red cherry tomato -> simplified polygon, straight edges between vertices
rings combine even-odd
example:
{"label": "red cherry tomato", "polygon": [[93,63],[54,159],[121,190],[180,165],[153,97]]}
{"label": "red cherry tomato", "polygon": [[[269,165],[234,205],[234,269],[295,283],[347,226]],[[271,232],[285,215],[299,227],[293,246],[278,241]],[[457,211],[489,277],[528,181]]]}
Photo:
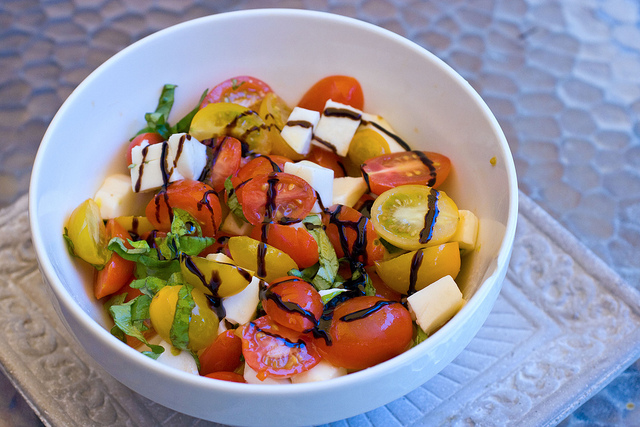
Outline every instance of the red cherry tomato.
{"label": "red cherry tomato", "polygon": [[383,298],[387,300],[396,301],[400,302],[402,298],[402,294],[392,289],[386,285],[376,272],[375,267],[371,266],[366,268],[366,271],[376,291],[376,296]]}
{"label": "red cherry tomato", "polygon": [[261,293],[261,298],[264,310],[274,321],[295,331],[302,332],[310,332],[316,327],[323,312],[323,304],[321,296],[311,284],[300,278],[292,276],[286,276],[271,283],[267,289]]}
{"label": "red cherry tomato", "polygon": [[256,176],[241,187],[237,189],[238,200],[242,206],[242,210],[248,222],[254,225],[258,225],[264,222],[277,222],[283,224],[300,221],[309,214],[316,200],[315,191],[307,182],[297,176],[283,172],[273,173]]}
{"label": "red cherry tomato", "polygon": [[372,193],[379,195],[385,191],[401,185],[426,185],[436,188],[445,180],[449,173],[451,166],[449,158],[438,153],[419,151],[409,151],[382,155],[365,161],[361,168],[365,179]]}
{"label": "red cherry tomato", "polygon": [[202,108],[211,103],[224,102],[229,102],[245,106],[250,108],[254,106],[264,98],[265,94],[272,91],[270,87],[264,82],[254,77],[248,76],[238,76],[224,81],[213,88],[204,98],[200,106]]}
{"label": "red cherry tomato", "polygon": [[383,258],[385,253],[385,249],[376,233],[370,220],[354,209],[343,205],[333,205],[327,209],[327,212],[323,216],[323,221],[326,228],[326,232],[336,252],[338,258],[346,257],[353,261],[362,262],[365,266],[372,265]]}
{"label": "red cherry tomato", "polygon": [[228,136],[224,136],[204,141],[212,147],[212,152],[209,158],[208,171],[203,182],[211,186],[218,193],[223,192],[225,180],[231,175],[237,172],[240,166],[242,155],[242,150],[241,143],[238,139]]}
{"label": "red cherry tomato", "polygon": [[243,326],[242,333],[242,345],[243,355],[247,364],[257,372],[257,378],[263,380],[268,377],[275,378],[286,378],[310,369],[318,363],[321,359],[316,349],[313,338],[310,334],[304,334],[297,332],[278,324],[267,315],[265,315]]}
{"label": "red cherry tomato", "polygon": [[309,153],[306,158],[306,160],[313,162],[323,167],[331,169],[334,171],[334,178],[342,177],[346,176],[346,170],[340,157],[335,153],[329,150],[313,145],[312,145]]}
{"label": "red cherry tomato", "polygon": [[318,246],[316,241],[307,230],[302,227],[292,225],[270,224],[262,224],[254,227],[250,235],[250,237],[268,244],[288,254],[296,263],[300,269],[308,267],[317,263],[319,258]]}
{"label": "red cherry tomato", "polygon": [[207,375],[215,372],[226,371],[234,372],[242,363],[241,357],[242,355],[242,342],[239,336],[236,335],[234,330],[227,330],[219,335],[202,353],[199,357],[200,365],[200,375]]}
{"label": "red cherry tomato", "polygon": [[300,107],[317,111],[323,112],[326,101],[330,99],[336,102],[352,106],[362,111],[364,104],[364,98],[362,89],[359,82],[353,77],[338,75],[323,78],[313,85],[304,95],[298,105]]}
{"label": "red cherry tomato", "polygon": [[161,190],[147,205],[145,213],[152,225],[159,230],[170,231],[174,208],[179,208],[191,214],[200,224],[204,236],[214,236],[219,228],[222,217],[221,206],[217,195],[211,187],[199,181],[184,179],[169,184],[165,190]]}
{"label": "red cherry tomato", "polygon": [[[99,299],[117,292],[131,281],[135,268],[135,262],[124,259],[113,251],[110,259],[102,270],[96,271],[94,283],[94,293],[96,298]],[[106,226],[106,230],[109,240],[114,237],[119,237],[123,239],[127,247],[131,248],[131,245],[127,243],[127,239],[131,238],[130,234],[118,223],[113,219],[108,219]]]}
{"label": "red cherry tomato", "polygon": [[373,366],[389,359],[405,351],[410,345],[413,334],[413,326],[411,316],[407,309],[399,302],[386,300],[375,296],[363,296],[350,299],[338,305],[333,312],[333,317],[328,332],[331,342],[329,346],[324,339],[317,340],[316,344],[319,352],[328,361],[334,365],[350,369],[358,370]]}
{"label": "red cherry tomato", "polygon": [[244,165],[240,169],[232,179],[234,186],[247,181],[256,176],[266,174],[273,172],[280,172],[284,171],[284,164],[288,162],[292,162],[292,160],[286,157],[277,155],[260,155],[250,160]]}
{"label": "red cherry tomato", "polygon": [[140,145],[146,140],[150,145],[163,142],[164,138],[160,134],[153,132],[148,132],[150,133],[145,133],[138,135],[132,139],[128,146],[127,155],[127,165],[130,165],[132,162],[132,158],[131,151],[133,147]]}
{"label": "red cherry tomato", "polygon": [[227,381],[234,382],[242,383],[246,383],[243,376],[234,372],[222,371],[215,372],[205,375],[205,376],[209,378]]}

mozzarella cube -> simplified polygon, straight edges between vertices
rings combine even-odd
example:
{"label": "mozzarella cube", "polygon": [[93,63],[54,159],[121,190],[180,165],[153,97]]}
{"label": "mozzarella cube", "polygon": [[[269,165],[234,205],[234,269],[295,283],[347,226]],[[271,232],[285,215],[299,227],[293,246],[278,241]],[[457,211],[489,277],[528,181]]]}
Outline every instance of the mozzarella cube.
{"label": "mozzarella cube", "polygon": [[172,167],[184,178],[194,180],[198,179],[206,165],[207,161],[206,146],[190,135],[185,133],[171,135],[167,141],[169,148],[169,157],[173,163]]}
{"label": "mozzarella cube", "polygon": [[263,380],[257,379],[257,372],[254,370],[245,362],[243,375],[246,382],[250,384],[261,384],[270,385],[287,384],[291,384],[291,380],[287,378],[281,379],[276,379],[267,377]]}
{"label": "mozzarella cube", "polygon": [[[316,191],[321,203],[325,207],[330,207],[333,203],[333,185],[334,173],[332,169],[326,168],[309,161],[305,160],[296,163],[288,162],[284,164],[284,172],[298,176],[307,182]],[[317,201],[311,211],[313,213],[321,213],[322,209]]]}
{"label": "mozzarella cube", "polygon": [[290,147],[298,153],[306,156],[309,152],[314,129],[320,118],[320,113],[316,111],[306,109],[299,107],[295,107],[291,113],[286,124],[281,131],[281,136]]}
{"label": "mozzarella cube", "polygon": [[175,354],[172,345],[163,340],[159,343],[165,350],[157,359],[157,361],[167,366],[192,374],[199,375],[198,367],[194,358],[188,351],[179,351],[179,353]]}
{"label": "mozzarella cube", "polygon": [[209,253],[211,254],[207,254],[206,259],[217,262],[231,264],[236,265],[234,261],[229,257],[223,253]]}
{"label": "mozzarella cube", "polygon": [[479,223],[477,216],[471,211],[461,209],[459,212],[459,222],[456,231],[450,240],[453,241],[457,241],[461,250],[464,254],[475,249]]}
{"label": "mozzarella cube", "polygon": [[254,317],[259,301],[259,296],[260,284],[262,280],[254,276],[249,284],[242,291],[237,294],[222,299],[222,304],[226,313],[225,318],[230,322],[236,324],[244,324],[248,322]]}
{"label": "mozzarella cube", "polygon": [[361,121],[362,111],[347,105],[328,100],[325,105],[324,110],[316,127],[314,133],[314,140],[335,152],[342,157],[346,157],[350,143]]}
{"label": "mozzarella cube", "polygon": [[130,167],[131,185],[134,192],[140,192],[157,189],[167,182],[172,182],[186,178],[195,180],[199,178],[207,163],[206,146],[186,133],[172,135],[169,140],[158,144],[142,144],[131,149],[132,163]]}
{"label": "mozzarella cube", "polygon": [[368,190],[367,184],[363,177],[339,177],[333,179],[333,204],[338,204],[353,207],[358,201]]}
{"label": "mozzarella cube", "polygon": [[108,219],[132,214],[130,213],[140,211],[140,201],[138,197],[132,190],[130,177],[124,174],[115,174],[107,177],[102,185],[95,194],[94,199],[99,208],[102,219]]}
{"label": "mozzarella cube", "polygon": [[430,334],[442,326],[458,312],[466,302],[463,298],[462,294],[453,278],[449,274],[408,297],[407,302],[410,313],[415,317],[416,323],[423,329],[425,333]]}
{"label": "mozzarella cube", "polygon": [[299,383],[323,381],[342,376],[347,375],[347,369],[342,367],[336,367],[329,362],[323,359],[316,365],[312,368],[304,372],[302,372],[291,377],[291,382],[295,384]]}
{"label": "mozzarella cube", "polygon": [[391,153],[407,151],[398,141],[399,137],[388,122],[382,116],[366,113],[362,113],[362,121],[360,127],[363,128],[369,128],[379,133],[387,142]]}

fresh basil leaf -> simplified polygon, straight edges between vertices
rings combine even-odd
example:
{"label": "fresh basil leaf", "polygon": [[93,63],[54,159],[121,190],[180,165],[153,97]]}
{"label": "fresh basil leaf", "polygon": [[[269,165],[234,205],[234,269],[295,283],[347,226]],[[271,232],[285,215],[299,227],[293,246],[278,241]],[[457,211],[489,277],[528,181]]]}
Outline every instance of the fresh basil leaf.
{"label": "fresh basil leaf", "polygon": [[167,281],[155,276],[147,276],[147,277],[140,279],[133,280],[130,285],[131,288],[138,289],[144,294],[152,298],[158,291],[167,285]]}
{"label": "fresh basil leaf", "polygon": [[195,302],[191,294],[193,287],[188,284],[184,284],[178,292],[178,299],[176,305],[176,310],[170,332],[170,337],[172,345],[177,348],[183,350],[188,350],[189,338],[188,334],[189,330],[189,322],[192,312],[195,307]]}
{"label": "fresh basil leaf", "polygon": [[160,134],[163,138],[168,139],[172,132],[168,120],[169,115],[174,102],[174,96],[176,85],[168,84],[164,84],[155,112],[145,114],[145,119],[148,124],[135,135],[137,135],[149,132],[155,132]]}
{"label": "fresh basil leaf", "polygon": [[330,292],[323,295],[321,297],[323,304],[325,304],[338,295],[348,290],[341,288],[334,288]]}
{"label": "fresh basil leaf", "polygon": [[227,205],[232,213],[238,218],[246,222],[248,222],[242,210],[242,206],[238,200],[235,190],[230,177],[227,177],[224,184],[225,189],[227,193]]}
{"label": "fresh basil leaf", "polygon": [[382,238],[378,238],[383,245],[389,254],[397,254],[407,252],[407,251],[398,247],[394,245]]}
{"label": "fresh basil leaf", "polygon": [[111,330],[112,334],[125,341],[125,334],[137,338],[149,347],[153,353],[161,354],[164,350],[162,346],[150,344],[142,334],[147,328],[143,323],[149,318],[148,309],[151,299],[146,295],[141,295],[128,302],[124,302],[120,304],[114,304],[109,307],[109,312],[115,324]]}
{"label": "fresh basil leaf", "polygon": [[421,327],[414,322],[413,344],[413,346],[415,346],[426,340],[429,336]]}
{"label": "fresh basil leaf", "polygon": [[338,259],[334,249],[325,231],[319,216],[315,215],[311,215],[303,220],[306,229],[316,241],[318,245],[319,255],[319,268],[311,283],[319,290],[324,290],[332,287],[337,275],[339,266]]}
{"label": "fresh basil leaf", "polygon": [[69,253],[72,257],[78,257],[75,253],[74,246],[72,239],[68,236],[68,230],[65,226],[64,229],[63,237],[66,243],[66,246]]}

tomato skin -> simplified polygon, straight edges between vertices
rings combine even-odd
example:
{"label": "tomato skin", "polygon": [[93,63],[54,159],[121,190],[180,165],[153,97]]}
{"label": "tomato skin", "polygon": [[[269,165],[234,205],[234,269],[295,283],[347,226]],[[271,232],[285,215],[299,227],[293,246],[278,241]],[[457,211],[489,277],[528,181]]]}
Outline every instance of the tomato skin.
{"label": "tomato skin", "polygon": [[170,230],[174,207],[185,210],[195,218],[201,226],[203,236],[214,236],[219,228],[222,218],[222,212],[220,202],[217,195],[211,187],[199,181],[184,179],[169,184],[165,190],[161,190],[148,204],[145,211],[146,216],[155,228],[164,231]]}
{"label": "tomato skin", "polygon": [[132,148],[141,144],[142,144],[145,139],[151,145],[163,142],[165,140],[160,134],[153,132],[147,132],[149,133],[144,133],[137,136],[133,138],[129,144],[127,152],[127,165],[130,165],[132,162],[132,156],[131,152]]}
{"label": "tomato skin", "polygon": [[224,184],[227,177],[237,172],[240,166],[242,155],[242,148],[241,143],[238,139],[228,136],[223,136],[203,141],[211,144],[212,152],[210,158],[210,164],[206,165],[209,170],[205,177],[204,182],[209,185],[218,193],[224,191]]}
{"label": "tomato skin", "polygon": [[254,227],[251,232],[250,236],[254,239],[262,241],[288,254],[296,263],[300,269],[312,266],[318,262],[319,256],[318,246],[316,241],[310,233],[301,227],[291,225],[273,224],[263,224]]}
{"label": "tomato skin", "polygon": [[234,372],[222,371],[217,371],[203,376],[210,378],[227,381],[241,383],[246,383],[246,382],[243,376]]}
{"label": "tomato skin", "polygon": [[238,104],[247,107],[253,107],[261,101],[267,93],[272,92],[271,88],[263,81],[254,77],[248,76],[238,76],[226,80],[215,86],[204,98],[200,106],[202,108],[211,103],[224,102],[229,102]]}
{"label": "tomato skin", "polygon": [[284,171],[284,164],[288,162],[292,162],[292,160],[286,157],[277,155],[261,155],[251,159],[245,164],[241,166],[241,167],[232,179],[235,186],[247,181],[259,175],[268,174],[272,172],[280,172]]}
{"label": "tomato skin", "polygon": [[342,177],[346,176],[346,169],[340,157],[335,153],[329,150],[313,145],[312,145],[309,153],[306,158],[306,160],[313,162],[323,167],[334,170],[334,178]]}
{"label": "tomato skin", "polygon": [[242,353],[242,341],[240,337],[235,334],[235,330],[227,330],[219,335],[202,353],[199,357],[200,365],[200,375],[205,376],[212,373],[224,371],[234,372],[242,363],[241,359]]}
{"label": "tomato skin", "polygon": [[411,151],[387,154],[370,159],[364,162],[361,168],[362,172],[371,192],[378,195],[389,189],[402,185],[427,185],[436,189],[447,177],[452,166],[449,158],[438,153],[419,151]]}
{"label": "tomato skin", "polygon": [[256,371],[258,379],[263,380],[268,377],[275,378],[287,378],[298,373],[308,370],[320,362],[321,358],[316,349],[313,337],[309,334],[304,334],[294,331],[279,324],[272,320],[270,316],[266,315],[246,324],[242,328],[242,345],[243,355],[247,364]]}
{"label": "tomato skin", "polygon": [[332,205],[323,215],[323,222],[326,228],[326,232],[336,252],[338,258],[344,257],[346,252],[351,261],[356,261],[361,262],[366,266],[372,265],[377,261],[382,260],[385,254],[385,249],[376,233],[370,220],[354,209],[343,205]]}
{"label": "tomato skin", "polygon": [[293,276],[287,276],[274,281],[270,285],[261,295],[264,310],[274,321],[295,331],[302,332],[309,332],[316,327],[323,311],[323,304],[321,296],[311,284],[300,278]]}
{"label": "tomato skin", "polygon": [[299,108],[300,107],[322,112],[327,100],[331,99],[336,102],[349,105],[362,111],[364,104],[364,97],[362,89],[357,79],[349,76],[337,75],[333,75],[324,78],[315,83],[304,95],[298,104]]}
{"label": "tomato skin", "polygon": [[[320,354],[333,365],[355,370],[365,369],[385,361],[405,351],[411,343],[413,332],[413,326],[410,313],[402,304],[374,296],[363,296],[350,299],[340,304],[335,308],[332,321],[328,331],[331,341],[331,346],[322,339],[317,340],[316,345]],[[355,314],[356,320],[346,321],[345,316],[364,310],[375,308],[379,304],[379,308],[367,315]]]}
{"label": "tomato skin", "polygon": [[402,294],[399,292],[391,288],[381,279],[376,270],[374,266],[366,267],[366,272],[367,272],[374,288],[375,288],[376,292],[376,296],[387,300],[400,302],[402,298]]}
{"label": "tomato skin", "polygon": [[315,191],[307,182],[297,176],[282,172],[273,172],[269,174],[258,175],[236,190],[237,196],[247,221],[253,225],[258,225],[264,222],[276,222],[282,224],[298,222],[309,214],[316,200]]}
{"label": "tomato skin", "polygon": [[[94,285],[94,294],[97,299],[110,295],[118,291],[132,280],[136,265],[134,261],[125,260],[116,253],[112,251],[110,260],[109,260],[102,270],[98,270],[95,276]],[[110,240],[114,237],[119,237],[123,239],[127,247],[131,248],[131,245],[126,241],[132,237],[115,219],[108,219],[106,226],[107,238]]]}

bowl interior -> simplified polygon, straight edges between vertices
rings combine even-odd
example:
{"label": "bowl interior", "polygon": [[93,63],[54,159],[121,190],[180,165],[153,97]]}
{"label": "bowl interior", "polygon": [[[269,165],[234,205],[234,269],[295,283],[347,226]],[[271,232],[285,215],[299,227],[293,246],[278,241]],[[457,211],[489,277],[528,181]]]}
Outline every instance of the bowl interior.
{"label": "bowl interior", "polygon": [[[351,19],[316,12],[271,9],[222,14],[191,21],[155,34],[127,48],[108,61],[84,81],[62,106],[43,139],[33,170],[30,194],[30,214],[34,242],[41,267],[65,309],[85,317],[91,328],[110,327],[101,305],[94,300],[90,287],[90,272],[69,257],[62,236],[63,227],[71,211],[86,198],[92,197],[107,175],[116,171],[125,172],[124,157],[126,141],[144,125],[144,114],[154,110],[163,83],[177,84],[176,99],[171,118],[173,123],[193,107],[204,89],[234,75],[253,75],[265,81],[292,106],[316,80],[331,74],[352,75],[360,81],[365,95],[365,111],[382,115],[413,148],[440,152],[450,157],[454,167],[444,188],[461,208],[472,210],[481,219],[480,248],[467,261],[459,280],[466,297],[471,299],[484,279],[496,276],[505,267],[515,226],[517,189],[512,159],[504,137],[491,113],[467,83],[436,57],[395,34]],[[500,286],[489,279],[487,286]]]}

